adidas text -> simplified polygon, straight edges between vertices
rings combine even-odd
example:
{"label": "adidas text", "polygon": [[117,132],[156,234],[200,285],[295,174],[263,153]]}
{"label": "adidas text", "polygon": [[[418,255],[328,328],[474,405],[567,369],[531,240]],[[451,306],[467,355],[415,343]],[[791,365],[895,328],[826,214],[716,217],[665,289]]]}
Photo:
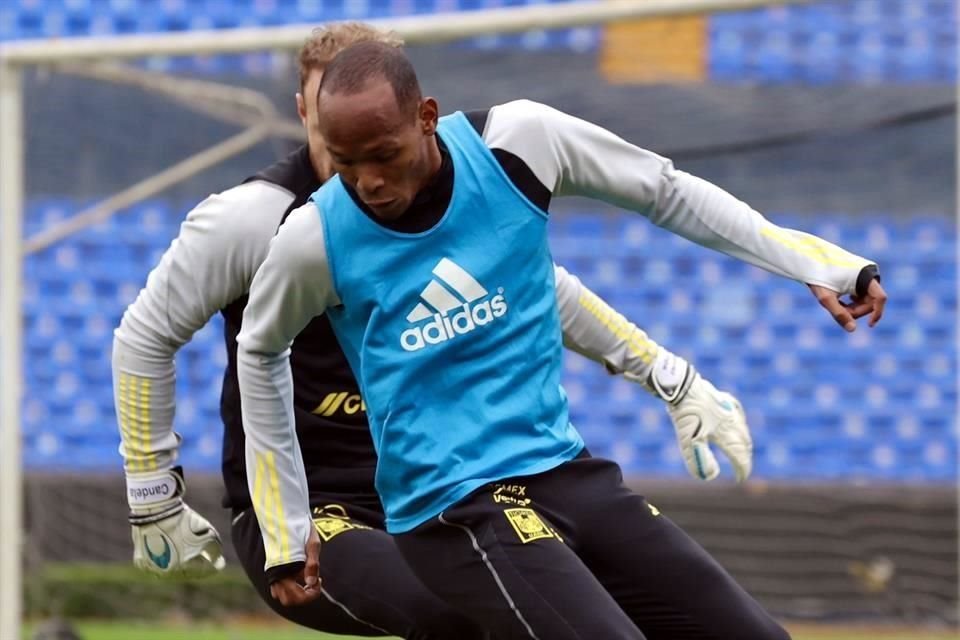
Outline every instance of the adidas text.
{"label": "adidas text", "polygon": [[441,343],[460,335],[466,334],[503,316],[509,310],[504,295],[498,294],[488,300],[472,305],[464,303],[455,314],[450,315],[435,313],[430,322],[405,330],[400,337],[401,345],[405,351],[412,352],[422,349],[426,346]]}

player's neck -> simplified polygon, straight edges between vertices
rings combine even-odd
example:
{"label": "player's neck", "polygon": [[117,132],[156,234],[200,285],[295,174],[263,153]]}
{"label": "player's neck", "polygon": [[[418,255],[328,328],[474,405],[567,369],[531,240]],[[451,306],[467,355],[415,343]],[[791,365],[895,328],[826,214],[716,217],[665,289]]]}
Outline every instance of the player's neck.
{"label": "player's neck", "polygon": [[421,183],[418,192],[426,188],[434,181],[442,166],[442,155],[439,146],[437,137],[434,135],[431,140],[428,150],[428,155],[427,170]]}

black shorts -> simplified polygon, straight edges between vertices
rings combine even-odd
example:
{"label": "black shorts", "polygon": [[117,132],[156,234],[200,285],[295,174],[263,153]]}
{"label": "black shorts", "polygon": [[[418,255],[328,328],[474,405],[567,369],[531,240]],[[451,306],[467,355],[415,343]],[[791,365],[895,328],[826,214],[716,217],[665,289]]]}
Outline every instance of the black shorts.
{"label": "black shorts", "polygon": [[383,516],[379,512],[341,502],[320,503],[314,509],[314,520],[322,541],[320,562],[323,596],[310,604],[299,607],[284,607],[270,595],[264,571],[265,554],[260,530],[252,507],[235,513],[230,536],[246,573],[263,600],[281,616],[300,625],[328,633],[372,637],[396,636],[412,639],[430,639],[451,638],[467,640],[487,638],[480,628],[429,592],[408,568],[396,548],[394,539],[383,530]]}
{"label": "black shorts", "polygon": [[788,640],[788,634],[751,598],[711,556],[651,504],[625,487],[617,464],[584,454],[548,472],[491,483],[412,531],[396,536],[397,547],[422,582],[451,605],[487,627],[499,639],[588,640]]}

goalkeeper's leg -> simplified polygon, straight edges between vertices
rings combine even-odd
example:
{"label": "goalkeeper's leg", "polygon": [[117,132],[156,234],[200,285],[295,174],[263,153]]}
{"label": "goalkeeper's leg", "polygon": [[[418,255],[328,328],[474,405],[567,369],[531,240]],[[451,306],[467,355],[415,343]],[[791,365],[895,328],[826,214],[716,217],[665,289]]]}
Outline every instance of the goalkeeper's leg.
{"label": "goalkeeper's leg", "polygon": [[260,531],[252,508],[235,514],[231,532],[234,545],[246,573],[261,597],[275,611],[283,617],[302,626],[329,633],[369,637],[397,636],[413,640],[452,638],[459,640],[479,640],[487,637],[485,633],[433,595],[417,580],[400,556],[390,535],[377,527],[382,526],[382,515],[362,508],[339,504],[332,504],[313,512],[322,541],[320,563],[323,597],[307,605],[287,608],[271,597],[264,573],[265,555]]}

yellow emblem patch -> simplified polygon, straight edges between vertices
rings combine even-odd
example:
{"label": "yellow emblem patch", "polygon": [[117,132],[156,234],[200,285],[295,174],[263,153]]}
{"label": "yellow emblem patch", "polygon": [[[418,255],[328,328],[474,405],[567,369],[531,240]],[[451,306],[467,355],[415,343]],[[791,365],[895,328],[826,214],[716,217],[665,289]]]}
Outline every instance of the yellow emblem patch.
{"label": "yellow emblem patch", "polygon": [[337,504],[331,504],[323,507],[314,509],[314,525],[322,541],[327,542],[344,531],[353,530],[368,530],[372,528],[356,521],[351,521],[344,507]]}
{"label": "yellow emblem patch", "polygon": [[556,537],[553,531],[547,527],[536,512],[528,508],[516,508],[504,510],[505,515],[522,542],[524,544],[540,539]]}
{"label": "yellow emblem patch", "polygon": [[350,521],[343,519],[331,517],[315,518],[314,523],[319,535],[324,542],[328,541],[343,532],[349,530],[356,528]]}

